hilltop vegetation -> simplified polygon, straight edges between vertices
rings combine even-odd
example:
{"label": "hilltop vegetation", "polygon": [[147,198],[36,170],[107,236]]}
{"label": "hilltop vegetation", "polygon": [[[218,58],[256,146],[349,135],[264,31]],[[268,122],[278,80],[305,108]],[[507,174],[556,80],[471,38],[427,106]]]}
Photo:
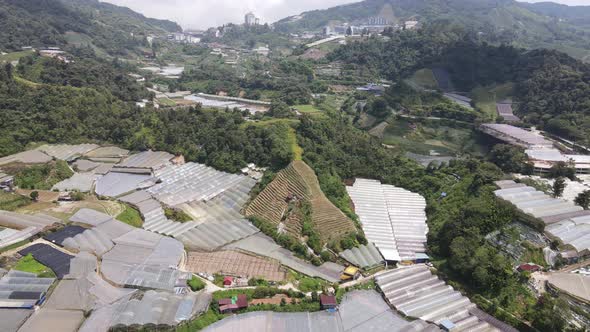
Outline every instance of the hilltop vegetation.
{"label": "hilltop vegetation", "polygon": [[0,125],[0,156],[22,151],[30,142],[71,143],[92,141],[116,144],[132,150],[154,149],[182,153],[189,160],[203,162],[222,170],[237,172],[249,162],[280,169],[291,161],[293,153],[289,144],[289,125],[281,122],[262,126],[242,126],[245,122],[240,112],[213,111],[196,108],[172,110],[139,109],[133,104],[124,102],[105,89],[48,85],[30,86],[16,80],[11,65],[0,68],[0,105],[3,115]]}
{"label": "hilltop vegetation", "polygon": [[[341,61],[351,66],[361,67],[376,74],[381,73],[385,78],[399,82],[385,97],[391,107],[397,110],[404,108],[416,110],[432,107],[438,112],[453,113],[452,106],[444,108],[435,93],[416,91],[400,82],[420,69],[437,67],[447,69],[457,91],[473,92],[475,98],[479,88],[496,85],[510,85],[513,98],[518,106],[516,112],[526,124],[534,125],[553,133],[578,141],[588,143],[587,133],[590,128],[590,103],[588,99],[590,95],[590,66],[561,52],[549,50],[538,50],[528,51],[504,45],[494,46],[474,40],[461,30],[435,29],[426,28],[420,31],[405,31],[393,34],[391,40],[385,41],[375,38],[345,45],[328,56],[333,61]],[[478,118],[489,119],[489,110],[479,109]],[[468,112],[455,113],[460,116],[464,121],[473,121]]]}
{"label": "hilltop vegetation", "polygon": [[[526,4],[511,0],[367,0],[362,2],[321,10],[303,13],[301,19],[288,18],[278,22],[278,29],[282,31],[318,30],[332,22],[353,22],[365,20],[369,17],[379,15],[385,5],[391,5],[395,18],[392,23],[402,23],[406,20],[415,19],[427,25],[436,24],[461,26],[472,35],[484,41],[496,44],[511,44],[518,47],[559,49],[579,58],[584,58],[590,55],[590,28],[588,24],[590,20],[590,11],[573,8],[554,7],[544,4]],[[563,16],[567,20],[560,20]]]}
{"label": "hilltop vegetation", "polygon": [[120,7],[95,0],[54,0],[50,1],[28,0],[0,0],[0,51],[15,51],[26,46],[38,47],[57,46],[63,47],[74,46],[83,46],[79,43],[73,43],[73,35],[79,41],[85,41],[84,44],[111,55],[124,55],[138,48],[146,46],[145,36],[150,33],[163,33],[182,30],[177,24],[172,22],[147,18],[126,8]]}
{"label": "hilltop vegetation", "polygon": [[331,203],[325,196],[321,189],[317,178],[313,170],[301,160],[295,160],[289,166],[278,173],[273,181],[269,183],[266,187],[249,205],[245,211],[247,216],[255,217],[263,221],[270,223],[278,229],[280,233],[285,233],[297,239],[307,236],[309,245],[318,255],[321,251],[324,244],[335,241],[339,245],[341,239],[356,232],[353,221]]}

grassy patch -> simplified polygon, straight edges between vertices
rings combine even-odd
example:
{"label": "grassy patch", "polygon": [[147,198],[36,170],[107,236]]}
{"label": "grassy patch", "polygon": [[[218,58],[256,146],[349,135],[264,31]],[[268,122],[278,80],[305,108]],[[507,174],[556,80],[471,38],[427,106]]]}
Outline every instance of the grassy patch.
{"label": "grassy patch", "polygon": [[193,276],[188,282],[188,286],[190,287],[192,291],[198,291],[204,289],[206,286],[205,282],[200,279],[199,277]]}
{"label": "grassy patch", "polygon": [[25,245],[29,243],[29,240],[24,240],[20,242],[18,242],[9,246],[4,247],[0,248],[0,253],[1,253],[13,250]]}
{"label": "grassy patch", "polygon": [[35,260],[31,254],[29,254],[19,260],[14,268],[15,270],[32,273],[38,276],[43,277],[56,277],[53,271],[47,267]]}
{"label": "grassy patch", "polygon": [[422,69],[415,72],[409,80],[412,85],[416,85],[428,89],[437,89],[438,85],[432,70],[428,69]]}
{"label": "grassy patch", "polygon": [[0,210],[13,211],[21,207],[28,205],[31,201],[27,198],[16,194],[0,191]]}
{"label": "grassy patch", "polygon": [[118,215],[116,219],[134,227],[140,228],[142,226],[143,222],[143,221],[140,214],[137,210],[133,208],[128,205],[125,205],[125,210]]}
{"label": "grassy patch", "polygon": [[293,154],[293,160],[302,160],[303,150],[298,144],[297,141],[297,137],[295,129],[291,127],[289,127],[288,136],[288,142],[290,147]]}
{"label": "grassy patch", "polygon": [[432,151],[441,155],[452,156],[468,152],[479,155],[484,155],[486,152],[484,146],[480,145],[478,134],[469,128],[463,128],[459,126],[444,125],[431,122],[413,122],[406,119],[389,119],[390,124],[385,130],[383,136],[383,143],[388,145],[397,146],[407,151],[420,154],[427,155]]}
{"label": "grassy patch", "polygon": [[479,87],[473,90],[471,94],[476,106],[483,114],[485,120],[494,121],[497,117],[496,103],[508,99],[513,95],[514,83],[508,83],[500,85],[495,85],[484,87]]}
{"label": "grassy patch", "polygon": [[194,220],[187,214],[183,211],[182,210],[173,208],[165,207],[164,210],[165,214],[167,218],[174,221],[183,223],[186,222]]}
{"label": "grassy patch", "polygon": [[323,112],[314,106],[309,104],[307,105],[297,105],[292,107],[303,114],[314,115],[321,115],[322,113]]}
{"label": "grassy patch", "polygon": [[168,107],[172,107],[176,106],[176,102],[174,100],[167,98],[161,98],[157,100],[159,101],[157,102],[161,105],[159,106]]}
{"label": "grassy patch", "polygon": [[34,52],[30,50],[26,50],[28,51],[23,51],[8,53],[4,55],[0,55],[0,62],[10,62],[18,60],[23,57],[30,55],[32,55]]}
{"label": "grassy patch", "polygon": [[42,165],[36,165],[20,169],[15,176],[15,184],[21,189],[50,190],[57,183],[69,178],[74,174],[65,161],[60,160]]}

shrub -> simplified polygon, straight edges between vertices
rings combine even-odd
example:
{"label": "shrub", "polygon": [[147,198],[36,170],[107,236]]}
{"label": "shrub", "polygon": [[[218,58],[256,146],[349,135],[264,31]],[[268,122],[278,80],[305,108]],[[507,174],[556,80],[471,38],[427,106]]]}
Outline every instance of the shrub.
{"label": "shrub", "polygon": [[192,291],[199,291],[205,288],[206,286],[205,282],[204,282],[199,278],[195,276],[193,276],[188,282],[188,286],[190,287]]}

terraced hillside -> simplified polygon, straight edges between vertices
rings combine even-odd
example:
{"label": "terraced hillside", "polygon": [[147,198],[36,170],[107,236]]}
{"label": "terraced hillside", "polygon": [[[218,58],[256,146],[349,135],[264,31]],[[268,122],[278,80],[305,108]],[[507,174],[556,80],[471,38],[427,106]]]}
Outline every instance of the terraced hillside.
{"label": "terraced hillside", "polygon": [[279,230],[299,238],[302,230],[304,217],[301,207],[306,202],[311,208],[311,219],[314,229],[324,242],[340,238],[344,235],[356,231],[354,224],[350,219],[328,200],[321,190],[316,175],[312,169],[302,161],[297,160],[292,162],[289,166],[277,174],[276,178],[249,204],[245,211],[247,217],[256,217],[276,225]]}

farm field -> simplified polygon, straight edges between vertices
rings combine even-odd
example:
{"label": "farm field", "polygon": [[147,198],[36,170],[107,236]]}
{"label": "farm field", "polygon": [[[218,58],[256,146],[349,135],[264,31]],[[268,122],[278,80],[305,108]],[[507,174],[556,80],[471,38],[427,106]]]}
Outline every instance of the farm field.
{"label": "farm field", "polygon": [[383,134],[383,143],[387,145],[398,146],[406,151],[424,155],[437,154],[445,156],[454,156],[465,152],[469,152],[480,155],[485,154],[486,150],[478,141],[478,137],[476,133],[469,129],[430,124],[417,123],[411,122],[406,119],[387,120],[390,124],[385,130]]}
{"label": "farm field", "polygon": [[33,51],[28,50],[26,51],[22,51],[9,53],[2,55],[0,55],[0,62],[9,62],[16,61],[23,57],[33,54]]}
{"label": "farm field", "polygon": [[416,71],[408,80],[411,86],[418,86],[427,89],[438,89],[438,84],[434,75],[431,69],[426,68]]}
{"label": "farm field", "polygon": [[506,100],[510,100],[513,94],[514,85],[512,82],[500,85],[495,85],[484,87],[478,87],[471,92],[476,108],[480,109],[484,115],[484,118],[488,121],[494,121],[497,117],[496,103]]}
{"label": "farm field", "polygon": [[301,236],[304,214],[298,205],[309,204],[311,209],[311,219],[314,228],[326,243],[329,239],[336,239],[348,233],[355,231],[354,223],[326,198],[320,188],[318,180],[313,170],[302,161],[295,160],[285,169],[278,173],[276,177],[252,202],[245,210],[247,216],[259,218],[279,227],[283,227],[286,232],[298,238]]}

